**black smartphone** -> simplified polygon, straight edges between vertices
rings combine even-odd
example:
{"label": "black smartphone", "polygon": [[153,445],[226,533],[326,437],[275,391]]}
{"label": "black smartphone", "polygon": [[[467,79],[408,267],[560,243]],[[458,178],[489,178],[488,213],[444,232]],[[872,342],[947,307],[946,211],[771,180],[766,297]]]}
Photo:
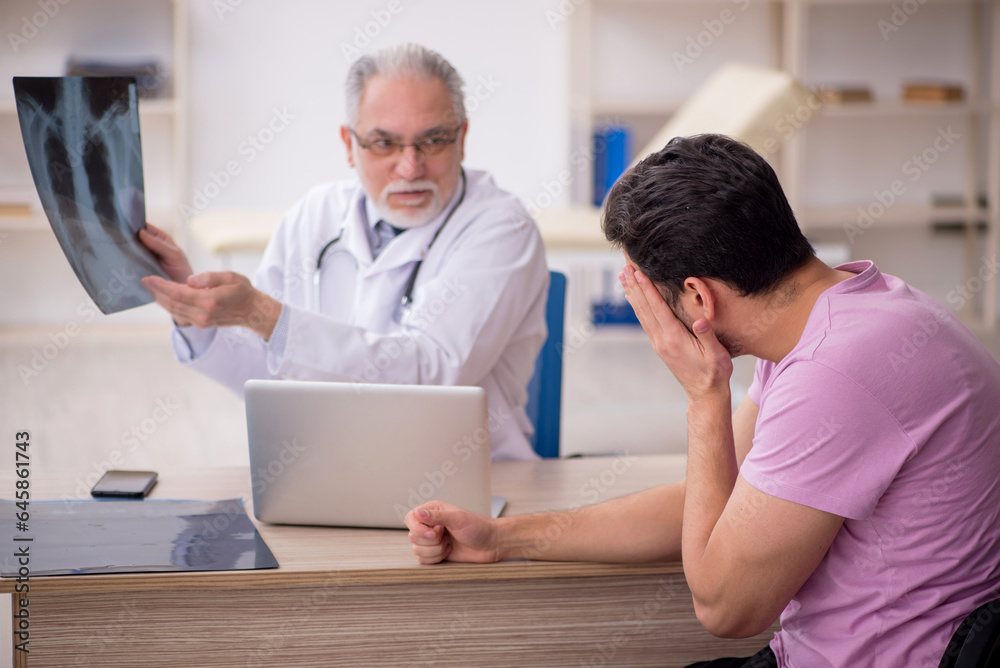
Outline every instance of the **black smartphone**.
{"label": "black smartphone", "polygon": [[118,497],[141,498],[146,496],[154,485],[157,479],[157,473],[152,471],[107,470],[90,491],[93,497]]}

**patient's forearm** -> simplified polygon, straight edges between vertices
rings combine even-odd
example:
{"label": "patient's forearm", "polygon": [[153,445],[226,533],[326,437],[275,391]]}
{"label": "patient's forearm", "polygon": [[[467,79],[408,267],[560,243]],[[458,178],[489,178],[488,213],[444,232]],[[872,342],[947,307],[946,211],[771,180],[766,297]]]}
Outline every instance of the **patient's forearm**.
{"label": "patient's forearm", "polygon": [[602,503],[573,510],[500,518],[500,558],[526,558],[551,561],[582,561],[634,563],[679,559],[681,550],[681,525],[683,510],[684,480]]}

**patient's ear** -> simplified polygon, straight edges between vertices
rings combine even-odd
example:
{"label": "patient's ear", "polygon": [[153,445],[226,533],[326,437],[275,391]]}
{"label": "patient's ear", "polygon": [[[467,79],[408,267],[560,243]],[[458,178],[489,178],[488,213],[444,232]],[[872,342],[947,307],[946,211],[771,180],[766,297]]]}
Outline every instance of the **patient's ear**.
{"label": "patient's ear", "polygon": [[717,296],[714,286],[710,282],[694,277],[688,277],[684,282],[684,289],[680,298],[687,314],[695,321],[701,318],[706,318],[711,322],[716,316]]}

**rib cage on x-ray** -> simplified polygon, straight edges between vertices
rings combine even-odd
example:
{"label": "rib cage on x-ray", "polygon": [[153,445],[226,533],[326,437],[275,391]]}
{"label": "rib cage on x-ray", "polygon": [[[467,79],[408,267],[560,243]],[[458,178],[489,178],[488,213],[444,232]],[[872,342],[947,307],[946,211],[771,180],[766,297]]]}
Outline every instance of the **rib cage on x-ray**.
{"label": "rib cage on x-ray", "polygon": [[29,165],[44,211],[65,254],[86,291],[104,313],[112,313],[153,301],[138,279],[148,275],[164,275],[155,259],[137,239],[137,233],[145,224],[144,192],[136,88],[133,79],[120,77],[14,77],[14,86],[20,125]]}

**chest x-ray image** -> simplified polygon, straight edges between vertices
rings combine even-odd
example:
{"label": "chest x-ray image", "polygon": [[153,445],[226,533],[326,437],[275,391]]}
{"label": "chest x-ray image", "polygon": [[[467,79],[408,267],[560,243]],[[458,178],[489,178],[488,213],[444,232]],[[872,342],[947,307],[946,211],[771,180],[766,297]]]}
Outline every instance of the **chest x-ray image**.
{"label": "chest x-ray image", "polygon": [[63,251],[84,288],[105,315],[151,302],[152,297],[139,282],[146,275],[165,276],[152,254],[138,241],[137,232],[145,226],[144,191],[136,83],[131,77],[14,77],[13,81],[20,128],[33,180],[44,210]]}

